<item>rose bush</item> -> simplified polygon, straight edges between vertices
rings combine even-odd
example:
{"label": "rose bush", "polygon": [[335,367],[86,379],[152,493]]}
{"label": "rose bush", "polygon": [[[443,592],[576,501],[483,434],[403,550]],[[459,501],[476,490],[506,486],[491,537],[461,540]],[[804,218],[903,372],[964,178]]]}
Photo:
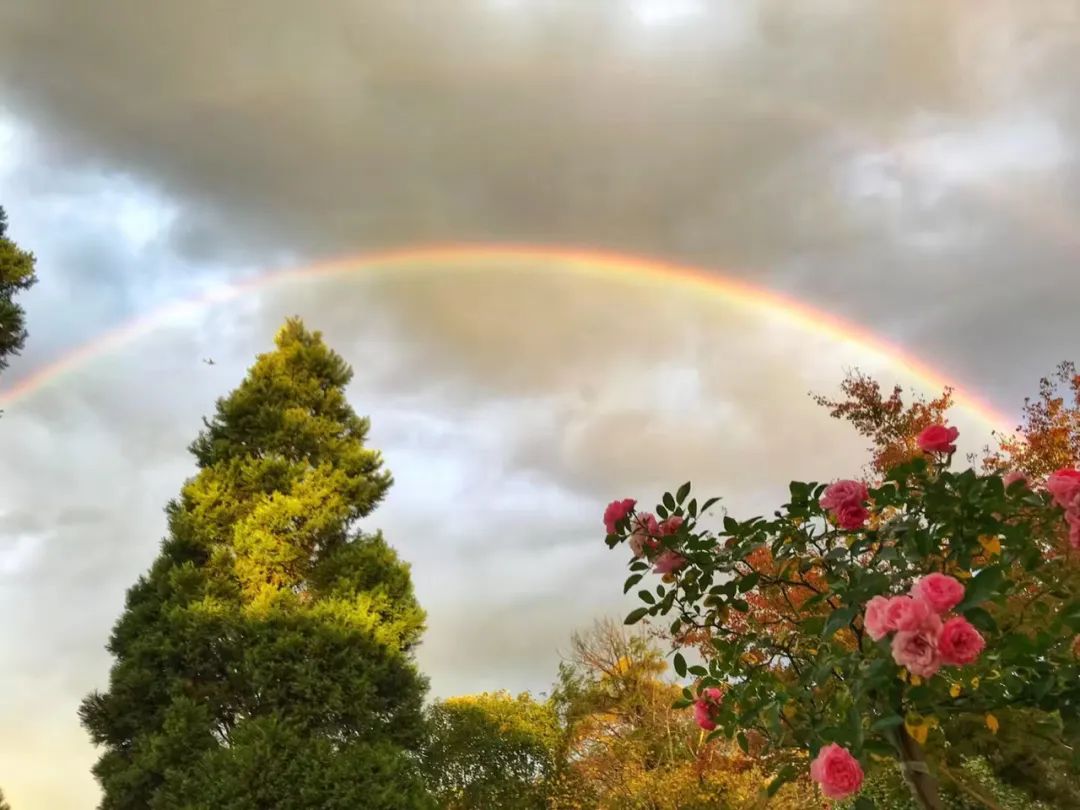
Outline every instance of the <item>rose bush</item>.
{"label": "rose bush", "polygon": [[[1080,752],[1080,663],[1073,651],[1080,628],[1080,598],[1073,569],[1080,556],[1080,471],[1059,470],[1042,486],[949,468],[957,432],[934,424],[918,437],[925,455],[891,468],[876,487],[848,480],[830,485],[792,482],[789,501],[771,517],[723,518],[721,531],[702,523],[717,498],[698,504],[688,483],[663,497],[655,510],[657,530],[644,537],[636,512],[627,511],[606,539],[612,548],[638,534],[625,592],[655,571],[664,579],[637,592],[643,604],[628,615],[627,623],[668,615],[673,638],[704,653],[703,664],[689,666],[680,650],[673,656],[676,672],[694,679],[680,701],[710,733],[736,739],[743,750],[790,751],[790,763],[770,786],[772,792],[807,766],[827,797],[855,793],[869,755],[894,758],[920,807],[940,808],[936,782],[922,748],[938,717],[973,713],[996,730],[995,710],[1026,706],[1057,713],[1063,738]],[[873,807],[871,799],[860,797],[856,807]]]}

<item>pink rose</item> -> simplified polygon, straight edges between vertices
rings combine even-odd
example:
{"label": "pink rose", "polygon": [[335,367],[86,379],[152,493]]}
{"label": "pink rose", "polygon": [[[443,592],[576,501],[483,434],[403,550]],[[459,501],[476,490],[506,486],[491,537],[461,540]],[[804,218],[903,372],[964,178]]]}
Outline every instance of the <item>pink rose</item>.
{"label": "pink rose", "polygon": [[861,504],[868,499],[869,495],[866,485],[861,482],[850,480],[841,480],[832,484],[825,489],[819,501],[822,508],[831,511],[835,511],[848,504]]}
{"label": "pink rose", "polygon": [[842,506],[834,512],[839,527],[844,530],[855,530],[861,528],[865,523],[869,516],[868,510],[860,504],[850,503]]}
{"label": "pink rose", "polygon": [[925,452],[938,453],[954,453],[956,449],[955,442],[960,432],[954,427],[948,427],[942,424],[936,424],[928,427],[921,432],[917,438],[918,447]]}
{"label": "pink rose", "polygon": [[702,696],[694,703],[694,719],[701,728],[707,731],[713,731],[717,726],[715,719],[716,715],[720,707],[720,702],[722,698],[722,694],[718,688],[711,687],[703,690]]}
{"label": "pink rose", "polygon": [[940,629],[940,619],[937,627],[926,626],[914,631],[898,631],[892,640],[892,655],[896,663],[907,668],[912,674],[925,678],[933,676],[940,668],[941,662],[938,651],[937,636]]}
{"label": "pink rose", "polygon": [[844,748],[834,742],[822,747],[810,766],[810,777],[819,784],[824,795],[832,799],[840,799],[851,795],[860,789],[864,776],[860,763]]}
{"label": "pink rose", "polygon": [[938,573],[932,573],[918,580],[911,590],[911,597],[925,601],[937,614],[943,614],[962,602],[965,594],[965,588],[956,578]]}
{"label": "pink rose", "polygon": [[606,508],[604,514],[604,523],[608,535],[616,534],[617,529],[617,524],[627,517],[633,510],[637,501],[633,499],[613,500]]}
{"label": "pink rose", "polygon": [[918,630],[928,623],[933,615],[930,607],[925,601],[907,596],[896,596],[889,599],[885,607],[886,625],[893,630],[909,632],[913,632]]}
{"label": "pink rose", "polygon": [[954,617],[945,622],[938,637],[937,646],[942,663],[959,666],[972,663],[978,658],[985,646],[985,641],[979,632],[963,617]]}
{"label": "pink rose", "polygon": [[688,560],[673,550],[666,550],[658,556],[654,564],[654,572],[660,574],[673,574],[684,566]]}
{"label": "pink rose", "polygon": [[684,522],[683,516],[673,515],[660,523],[657,534],[662,537],[674,535]]}
{"label": "pink rose", "polygon": [[1007,489],[1016,482],[1024,482],[1025,486],[1030,487],[1029,479],[1023,472],[1013,471],[1004,475],[1002,480],[1005,488]]}
{"label": "pink rose", "polygon": [[635,532],[630,535],[628,539],[628,545],[629,545],[634,557],[641,558],[644,554],[646,548],[654,549],[657,544],[655,540],[645,535]]}
{"label": "pink rose", "polygon": [[867,603],[863,623],[867,632],[873,640],[878,641],[896,628],[889,624],[888,611],[889,599],[882,596],[876,596]]}
{"label": "pink rose", "polygon": [[1069,542],[1071,547],[1076,550],[1080,550],[1080,510],[1068,513],[1066,517],[1069,525]]}
{"label": "pink rose", "polygon": [[631,533],[629,539],[629,544],[635,557],[642,557],[645,548],[656,549],[659,544],[654,538],[660,532],[657,520],[653,514],[646,512],[634,516],[631,522]]}
{"label": "pink rose", "polygon": [[854,530],[862,527],[870,515],[863,504],[869,496],[868,490],[865,484],[851,480],[841,480],[827,487],[819,501],[821,507],[831,512],[840,528],[846,530]]}
{"label": "pink rose", "polygon": [[1048,477],[1046,483],[1046,488],[1052,496],[1056,504],[1067,510],[1080,500],[1080,471],[1066,468],[1055,472]]}

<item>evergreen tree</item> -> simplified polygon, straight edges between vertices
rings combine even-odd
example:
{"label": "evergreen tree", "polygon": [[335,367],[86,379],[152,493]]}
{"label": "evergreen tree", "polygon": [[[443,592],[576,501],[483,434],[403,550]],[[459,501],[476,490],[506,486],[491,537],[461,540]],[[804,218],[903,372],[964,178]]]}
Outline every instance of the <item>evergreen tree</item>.
{"label": "evergreen tree", "polygon": [[13,301],[13,297],[17,292],[26,290],[36,282],[34,272],[35,260],[33,254],[22,249],[6,235],[7,221],[5,211],[0,206],[0,372],[7,367],[9,356],[18,354],[25,342],[26,334],[23,309]]}
{"label": "evergreen tree", "polygon": [[363,446],[369,425],[350,408],[343,391],[352,373],[346,363],[298,320],[289,320],[276,337],[276,350],[260,356],[238,389],[217,403],[216,413],[191,446],[199,470],[167,508],[169,532],[151,569],[131,590],[107,648],[115,657],[108,691],[88,696],[79,713],[94,742],[106,749],[93,770],[104,790],[101,810],[369,808],[373,810],[427,807],[414,754],[423,742],[421,701],[427,685],[411,659],[425,618],[414,597],[408,568],[378,534],[362,534],[356,526],[382,499],[391,483],[378,452]]}

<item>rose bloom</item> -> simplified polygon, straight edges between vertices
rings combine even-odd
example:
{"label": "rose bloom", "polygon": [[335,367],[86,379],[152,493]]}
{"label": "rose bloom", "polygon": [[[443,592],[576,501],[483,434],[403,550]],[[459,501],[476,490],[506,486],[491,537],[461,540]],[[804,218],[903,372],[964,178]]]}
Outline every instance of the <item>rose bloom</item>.
{"label": "rose bloom", "polygon": [[860,789],[864,776],[862,769],[858,761],[844,748],[835,743],[822,747],[810,766],[810,777],[819,784],[824,795],[831,799],[841,799],[851,795]]}
{"label": "rose bloom", "polygon": [[932,573],[918,580],[911,590],[911,597],[925,601],[937,614],[943,614],[964,600],[965,587],[956,578],[938,573]]}
{"label": "rose bloom", "polygon": [[645,535],[635,532],[630,535],[628,539],[628,544],[630,547],[634,557],[639,558],[643,556],[646,548],[655,549],[657,545],[657,541]]}
{"label": "rose bloom", "polygon": [[894,630],[911,632],[920,629],[930,618],[933,614],[929,605],[921,599],[915,599],[908,596],[896,596],[889,599],[885,609],[887,625]]}
{"label": "rose bloom", "polygon": [[637,501],[633,499],[613,500],[606,508],[604,514],[604,523],[608,535],[615,534],[617,530],[617,524],[628,516],[633,510]]}
{"label": "rose bloom", "polygon": [[963,617],[954,617],[945,622],[938,637],[938,652],[943,663],[957,666],[969,664],[975,661],[980,655],[985,646],[985,641],[979,632]]}
{"label": "rose bloom", "polygon": [[889,622],[888,612],[889,598],[882,596],[876,596],[867,603],[863,623],[868,634],[875,641],[879,640],[895,629]]}
{"label": "rose bloom", "polygon": [[1067,510],[1080,500],[1080,471],[1073,469],[1064,468],[1055,472],[1048,477],[1046,483],[1046,488],[1052,496],[1056,504]]}
{"label": "rose bloom", "polygon": [[672,550],[666,550],[658,556],[654,564],[654,572],[661,574],[672,574],[684,567],[687,561],[685,557]]}
{"label": "rose bloom", "polygon": [[933,676],[942,665],[937,645],[938,628],[925,626],[917,631],[900,631],[894,636],[891,649],[894,660],[897,664],[906,668],[913,674],[925,678]]}
{"label": "rose bloom", "polygon": [[723,695],[718,688],[711,687],[703,690],[702,696],[694,703],[694,717],[697,724],[706,731],[713,731],[717,726],[714,718]]}
{"label": "rose bloom", "polygon": [[864,506],[854,503],[849,503],[840,507],[834,512],[838,526],[842,529],[850,531],[861,528],[865,523],[869,516],[869,512]]}
{"label": "rose bloom", "polygon": [[631,533],[628,539],[629,545],[635,557],[641,557],[646,547],[652,549],[657,547],[658,543],[654,538],[659,532],[658,522],[654,515],[648,512],[635,515],[631,522]]}
{"label": "rose bloom", "polygon": [[1070,546],[1074,549],[1080,551],[1080,509],[1075,512],[1071,512],[1066,516],[1069,526],[1069,535],[1068,535]]}
{"label": "rose bloom", "polygon": [[848,504],[860,504],[869,498],[868,489],[864,483],[852,480],[841,480],[832,484],[825,489],[819,501],[822,508],[834,511]]}
{"label": "rose bloom", "polygon": [[668,518],[659,524],[657,534],[660,536],[667,536],[674,535],[685,521],[682,516],[675,515]]}
{"label": "rose bloom", "polygon": [[958,429],[954,427],[948,427],[942,424],[936,424],[926,428],[917,436],[917,443],[920,449],[925,452],[940,453],[952,453],[956,451],[956,447],[954,443],[958,437],[959,433]]}

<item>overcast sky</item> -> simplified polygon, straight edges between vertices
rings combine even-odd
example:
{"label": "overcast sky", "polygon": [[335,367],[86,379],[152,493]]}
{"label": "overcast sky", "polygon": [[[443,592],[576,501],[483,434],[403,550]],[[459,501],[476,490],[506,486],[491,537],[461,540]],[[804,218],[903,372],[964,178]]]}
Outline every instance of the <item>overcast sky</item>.
{"label": "overcast sky", "polygon": [[[343,255],[447,241],[571,245],[694,264],[788,295],[880,335],[1013,417],[1041,374],[1080,352],[1080,163],[1080,4],[1074,0],[839,0],[738,2],[679,0],[371,0],[313,3],[8,0],[0,5],[0,195],[14,238],[37,254],[40,284],[25,297],[32,342],[0,381],[0,393],[105,330],[226,281]],[[603,614],[621,615],[622,557],[604,549],[599,515],[610,497],[649,499],[689,478],[742,515],[770,509],[794,476],[823,480],[860,469],[863,443],[812,405],[807,390],[831,392],[850,365],[912,384],[888,359],[717,297],[629,278],[585,276],[564,262],[540,259],[472,272],[437,262],[402,273],[359,274],[262,288],[240,299],[191,312],[7,405],[0,426],[0,644],[0,725],[0,783],[15,808],[92,808],[98,793],[88,770],[96,755],[74,713],[81,696],[107,683],[106,639],[127,588],[152,560],[165,527],[162,507],[194,469],[185,449],[216,397],[231,389],[286,315],[302,314],[357,370],[351,396],[398,481],[370,521],[409,559],[430,626],[419,658],[437,696],[495,688],[546,690],[571,632]],[[956,418],[970,449],[987,441],[989,426],[963,411]]]}

